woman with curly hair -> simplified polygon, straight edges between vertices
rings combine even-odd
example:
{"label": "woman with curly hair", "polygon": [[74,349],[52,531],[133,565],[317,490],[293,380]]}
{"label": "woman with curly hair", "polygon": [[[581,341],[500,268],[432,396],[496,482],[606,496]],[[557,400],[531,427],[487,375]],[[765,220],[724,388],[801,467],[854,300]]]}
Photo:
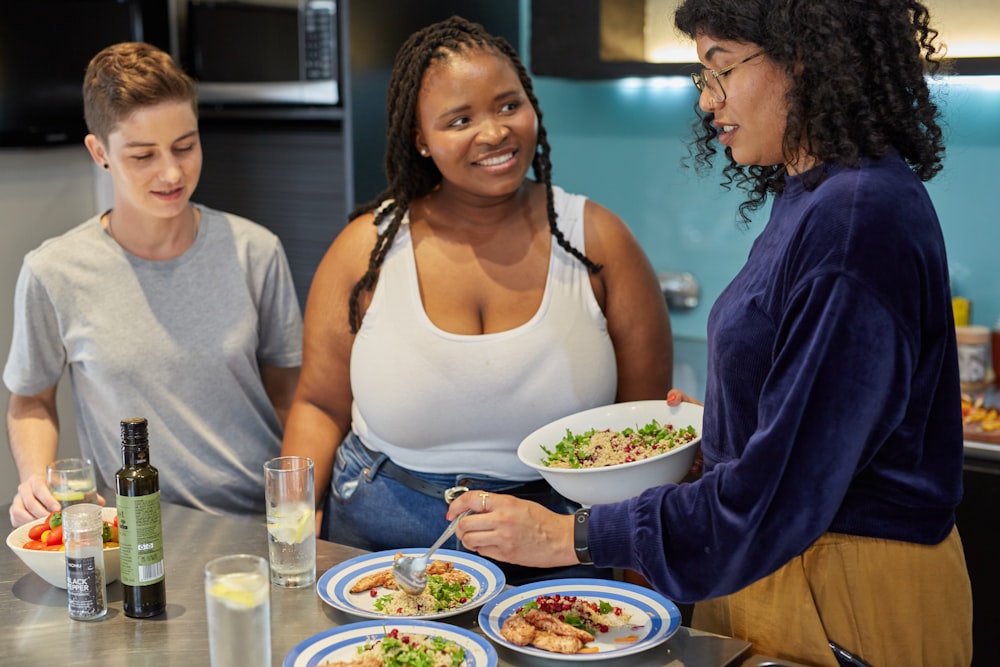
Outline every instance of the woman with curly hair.
{"label": "woman with curly hair", "polygon": [[[328,495],[321,535],[372,551],[431,545],[446,526],[446,491],[455,486],[511,493],[566,513],[576,508],[516,457],[517,446],[531,431],[566,414],[613,402],[662,397],[672,383],[672,350],[669,317],[653,268],[623,221],[605,207],[552,185],[550,151],[531,81],[512,46],[475,24],[456,16],[413,33],[398,51],[388,93],[387,188],[373,201],[360,207],[327,252],[314,278],[306,308],[303,370],[284,439],[283,452],[314,458],[318,501]],[[507,569],[509,581],[554,574]]]}
{"label": "woman with curly hair", "polygon": [[[512,498],[491,494],[488,512],[466,516],[458,526],[465,546],[495,558],[548,567],[580,560],[640,571],[655,589],[676,600],[696,603],[693,626],[746,639],[758,652],[812,665],[837,665],[830,641],[874,665],[968,665],[971,660],[971,590],[954,513],[962,494],[963,443],[956,345],[944,241],[935,211],[922,182],[938,173],[944,146],[924,72],[937,69],[939,53],[925,6],[906,0],[685,0],[676,12],[676,27],[694,39],[703,68],[694,75],[701,113],[695,155],[703,167],[711,164],[720,143],[726,156],[725,183],[746,189],[743,218],[773,197],[770,216],[742,269],[713,306],[708,325],[709,354],[703,430],[704,475],[693,483],[655,487],[628,501],[561,516]],[[459,498],[450,509],[452,515],[479,504],[475,499]],[[667,402],[691,399],[672,391]]]}

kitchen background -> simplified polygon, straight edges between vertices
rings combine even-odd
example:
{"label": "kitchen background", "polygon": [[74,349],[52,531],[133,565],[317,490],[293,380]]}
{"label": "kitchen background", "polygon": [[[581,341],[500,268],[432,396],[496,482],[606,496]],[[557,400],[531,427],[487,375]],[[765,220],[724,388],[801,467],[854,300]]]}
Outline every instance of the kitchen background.
{"label": "kitchen background", "polygon": [[[700,177],[680,164],[685,156],[697,95],[687,76],[611,80],[574,80],[535,75],[534,80],[553,150],[554,181],[571,191],[583,193],[614,210],[629,223],[657,270],[691,272],[701,286],[701,300],[692,311],[672,313],[677,357],[676,383],[700,396],[703,389],[706,320],[711,303],[739,267],[766,218],[766,210],[758,212],[748,230],[737,223],[736,207],[741,200],[739,193],[723,191],[716,173]],[[1000,247],[1000,218],[996,204],[996,165],[1000,155],[1000,75],[951,77],[932,85],[942,109],[948,151],[944,171],[928,185],[941,219],[949,251],[954,293],[971,299],[973,323],[991,325],[1000,317],[1000,291],[996,269]],[[0,235],[0,310],[0,351],[9,347],[13,288],[23,255],[47,238],[68,229],[105,206],[108,199],[106,175],[94,167],[82,144],[56,147],[0,150]],[[519,32],[519,49],[530,68],[531,0],[517,0],[492,18],[507,28],[487,27],[502,33]],[[0,453],[0,498],[10,496],[18,480],[6,446]],[[356,146],[354,160],[369,172],[380,176],[381,153]],[[354,98],[378,112],[384,107],[384,85],[380,81]],[[373,196],[382,182],[358,179],[354,197],[359,201]],[[68,388],[59,390],[64,424],[73,424]],[[393,51],[406,33],[384,30],[387,52]],[[377,127],[358,138],[377,149],[382,139]],[[76,446],[72,428],[64,430],[64,453]],[[206,164],[225,159],[225,154],[206,152]],[[440,3],[444,11],[461,10],[461,3]],[[367,78],[357,85],[373,85]]]}
{"label": "kitchen background", "polygon": [[[673,313],[677,385],[701,397],[704,384],[706,319],[712,302],[741,265],[755,237],[765,223],[768,211],[759,211],[748,230],[737,223],[739,193],[723,191],[717,173],[701,178],[683,166],[697,94],[688,77],[629,78],[610,80],[575,80],[535,75],[535,87],[553,150],[554,181],[568,190],[583,193],[617,212],[631,226],[657,270],[691,272],[701,286],[701,301],[692,311]],[[996,75],[951,77],[932,85],[943,114],[947,152],[944,171],[927,185],[942,222],[949,253],[954,292],[972,302],[972,323],[992,326],[1000,316],[1000,280],[997,272],[1000,243],[996,169],[1000,153],[1000,71]],[[94,166],[82,145],[0,149],[0,350],[5,359],[10,340],[13,289],[24,253],[109,205],[107,176]],[[402,28],[406,21],[419,20],[385,0],[371,0],[350,5],[353,43],[343,48],[350,51],[350,77],[345,70],[345,100],[343,131],[355,141],[345,160],[325,163],[334,176],[342,164],[355,171],[336,179],[346,205],[372,197],[380,186],[382,137],[379,122],[392,54],[412,27]],[[413,28],[472,6],[490,30],[512,37],[530,68],[532,0],[505,0],[501,2],[437,2],[418,3],[426,14]],[[58,394],[63,433],[60,455],[68,456],[77,449],[68,384],[65,380]],[[7,503],[16,490],[17,474],[7,446],[0,447],[0,503]],[[210,186],[210,163],[227,159],[221,151],[213,153],[207,142],[213,127],[224,128],[224,119],[203,123],[206,147],[204,187]],[[329,239],[342,222],[343,210],[329,210]],[[371,50],[382,39],[381,60],[376,63]],[[394,11],[400,16],[400,27],[385,24]],[[223,208],[233,208],[200,198],[201,189],[194,199]],[[0,399],[6,405],[7,391],[2,388]],[[340,17],[346,21],[348,3]]]}

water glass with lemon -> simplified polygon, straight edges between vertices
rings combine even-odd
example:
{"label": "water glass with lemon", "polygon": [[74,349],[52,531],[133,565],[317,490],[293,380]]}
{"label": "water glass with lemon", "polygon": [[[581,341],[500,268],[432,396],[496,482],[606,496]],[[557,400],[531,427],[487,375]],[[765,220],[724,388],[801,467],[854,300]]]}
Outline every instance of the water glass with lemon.
{"label": "water glass with lemon", "polygon": [[216,558],[205,565],[205,586],[211,667],[271,667],[270,607],[270,585],[267,560],[256,555],[236,554]]}
{"label": "water glass with lemon", "polygon": [[53,495],[60,503],[62,508],[81,503],[98,503],[98,496],[94,469],[90,460],[79,458],[65,458],[53,461],[47,465],[46,474],[47,482]]}
{"label": "water glass with lemon", "polygon": [[264,464],[265,482],[266,512],[271,580],[274,585],[289,588],[310,587],[316,580],[316,549],[314,483],[313,461],[306,457],[284,456],[269,460]]}

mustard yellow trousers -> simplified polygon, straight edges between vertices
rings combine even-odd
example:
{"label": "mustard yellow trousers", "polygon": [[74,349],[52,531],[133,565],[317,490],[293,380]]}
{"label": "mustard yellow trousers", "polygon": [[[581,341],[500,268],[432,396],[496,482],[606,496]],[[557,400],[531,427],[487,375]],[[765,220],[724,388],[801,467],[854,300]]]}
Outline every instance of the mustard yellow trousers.
{"label": "mustard yellow trousers", "polygon": [[933,546],[831,533],[825,534],[807,550],[772,574],[734,594],[698,603],[693,613],[692,627],[743,639],[753,644],[755,652],[808,665],[838,667],[827,640],[832,640],[876,667],[968,667],[972,659],[972,593],[960,537],[956,527],[944,541]]}

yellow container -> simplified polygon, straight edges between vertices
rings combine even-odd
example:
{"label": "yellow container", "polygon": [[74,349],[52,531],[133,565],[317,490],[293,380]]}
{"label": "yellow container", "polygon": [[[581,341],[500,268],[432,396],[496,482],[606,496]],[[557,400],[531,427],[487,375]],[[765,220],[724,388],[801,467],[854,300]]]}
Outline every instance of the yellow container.
{"label": "yellow container", "polygon": [[952,301],[955,325],[957,327],[964,327],[969,325],[970,319],[971,304],[968,299],[961,297],[953,297]]}

